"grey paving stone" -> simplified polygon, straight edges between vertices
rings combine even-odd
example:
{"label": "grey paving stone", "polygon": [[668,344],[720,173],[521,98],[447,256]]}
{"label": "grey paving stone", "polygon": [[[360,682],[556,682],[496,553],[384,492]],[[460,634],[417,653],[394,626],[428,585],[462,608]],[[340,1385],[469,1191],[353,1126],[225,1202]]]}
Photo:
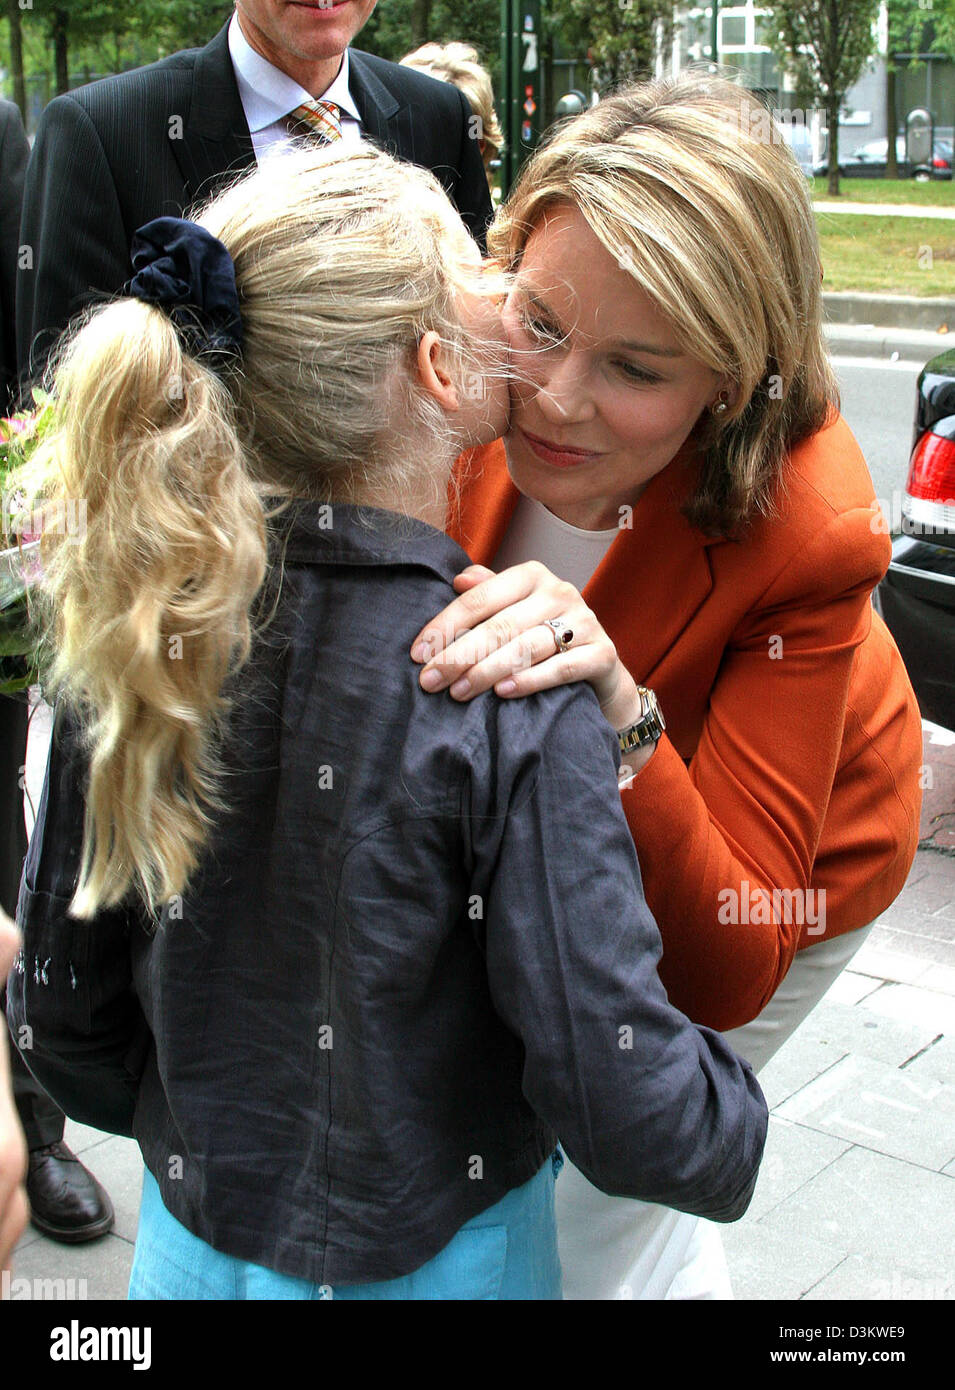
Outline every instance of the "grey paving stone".
{"label": "grey paving stone", "polygon": [[[924,918],[923,922],[941,924],[941,930],[936,932],[904,932],[879,928],[879,936],[875,944],[878,950],[903,956],[910,956],[918,961],[955,967],[955,920],[945,921],[940,918]],[[912,982],[923,984],[927,970],[923,970],[915,976]],[[944,933],[947,926],[948,936]]]}
{"label": "grey paving stone", "polygon": [[952,861],[948,856],[936,853],[931,853],[925,865],[925,874],[917,883],[907,884],[903,891],[907,908],[933,913],[948,907],[955,899],[955,876],[952,869]]}
{"label": "grey paving stone", "polygon": [[853,1006],[879,986],[880,980],[846,969],[837,977],[817,1008],[830,1003],[840,1003]]}
{"label": "grey paving stone", "polygon": [[955,995],[955,968],[947,965],[932,965],[919,979],[919,986],[950,995]]}
{"label": "grey paving stone", "polygon": [[14,1255],[13,1277],[34,1280],[63,1280],[67,1289],[73,1288],[76,1296],[90,1299],[125,1300],[133,1254],[133,1245],[111,1233],[97,1241],[73,1246],[60,1244],[42,1237]]}
{"label": "grey paving stone", "polygon": [[935,1031],[947,1034],[955,1033],[955,1000],[950,996],[914,985],[889,982],[867,997],[865,1007],[886,1017],[917,1026],[923,1024]]}
{"label": "grey paving stone", "polygon": [[[853,972],[881,981],[914,982],[929,968],[929,963],[909,953],[889,950],[868,939],[853,959]],[[880,929],[873,927],[873,932]]]}
{"label": "grey paving stone", "polygon": [[931,1042],[938,1034],[929,1024],[902,1023],[868,1008],[869,995],[853,1006],[834,1002],[831,991],[803,1023],[794,1038],[798,1038],[800,1047],[816,1043],[820,1050],[826,1049],[833,1063],[848,1054],[861,1055],[894,1066],[900,1066]]}
{"label": "grey paving stone", "polygon": [[833,1064],[832,1050],[816,1040],[803,1038],[801,1027],[791,1037],[783,1047],[761,1070],[758,1077],[770,1110],[774,1110],[783,1102],[801,1089]]}
{"label": "grey paving stone", "polygon": [[723,1229],[723,1241],[734,1295],[737,1300],[797,1300],[835,1268],[845,1258],[842,1252],[807,1230],[782,1235],[766,1228],[763,1222],[749,1222],[745,1219]]}
{"label": "grey paving stone", "polygon": [[913,886],[923,880],[926,874],[925,862],[931,857],[931,851],[923,850],[918,850],[912,864],[910,871],[903,889],[903,893],[909,886]]}
{"label": "grey paving stone", "polygon": [[804,1295],[805,1301],[840,1300],[885,1301],[904,1301],[955,1300],[955,1274],[950,1267],[928,1270],[924,1266],[874,1262],[864,1257],[849,1256]]}
{"label": "grey paving stone", "polygon": [[949,1164],[942,1170],[943,1174],[955,1179],[955,1158],[954,1156],[952,1162]]}
{"label": "grey paving stone", "polygon": [[932,1044],[911,1060],[904,1068],[904,1074],[914,1082],[924,1084],[933,1082],[950,1088],[955,1086],[955,1036],[942,1036],[937,1040],[933,1039]]}
{"label": "grey paving stone", "polygon": [[771,1114],[766,1146],[754,1195],[744,1219],[748,1224],[757,1221],[798,1189],[850,1147],[850,1142],[803,1127]]}
{"label": "grey paving stone", "polygon": [[855,1145],[754,1225],[795,1244],[808,1237],[839,1250],[842,1255],[856,1255],[890,1269],[897,1266],[949,1270],[955,1245],[955,1208],[950,1178]]}
{"label": "grey paving stone", "polygon": [[938,909],[938,916],[946,918],[950,921],[955,920],[955,898]]}
{"label": "grey paving stone", "polygon": [[[900,932],[924,933],[929,930],[941,933],[944,939],[952,939],[944,935],[952,926],[951,906],[947,905],[935,911],[926,911],[918,908],[909,902],[905,889],[899,898],[876,922],[873,931],[886,930]],[[953,868],[952,877],[955,882],[955,859],[952,860]]]}
{"label": "grey paving stone", "polygon": [[108,1142],[115,1137],[106,1132],[67,1119],[64,1131],[64,1140],[76,1155],[82,1157],[85,1164],[92,1168],[93,1160],[91,1150],[101,1144]]}
{"label": "grey paving stone", "polygon": [[870,1058],[851,1054],[778,1108],[779,1116],[861,1146],[938,1171],[948,1163],[955,1144],[955,1086],[947,1086],[929,1075],[914,1075],[914,1066],[903,1070]]}
{"label": "grey paving stone", "polygon": [[42,1238],[39,1232],[34,1228],[32,1224],[28,1223],[20,1239],[14,1249],[14,1261],[17,1257],[17,1253],[23,1250],[29,1245]]}

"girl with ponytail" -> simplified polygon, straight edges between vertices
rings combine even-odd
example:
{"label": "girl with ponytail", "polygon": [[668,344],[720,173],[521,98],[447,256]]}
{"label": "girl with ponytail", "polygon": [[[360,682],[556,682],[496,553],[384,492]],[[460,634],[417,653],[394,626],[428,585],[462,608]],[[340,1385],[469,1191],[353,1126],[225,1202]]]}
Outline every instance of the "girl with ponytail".
{"label": "girl with ponytail", "polygon": [[502,432],[508,402],[498,276],[488,270],[432,176],[371,149],[331,149],[274,160],[217,198],[194,223],[162,218],[137,233],[128,295],[92,313],[62,349],[55,379],[59,428],[35,462],[29,494],[51,508],[82,498],[87,526],[80,537],[43,533],[49,693],[56,699],[53,745],[18,908],[25,944],[9,985],[8,1014],[29,1066],[70,1116],[138,1139],[146,1166],[130,1297],[553,1298],[561,1296],[553,1213],[556,1132],[579,1166],[606,1189],[729,1221],[748,1205],[765,1136],[766,1106],[749,1070],[724,1043],[671,1009],[655,971],[660,948],[617,794],[617,745],[589,687],[567,686],[521,702],[429,700],[405,651],[423,616],[447,602],[465,555],[444,533],[454,457]]}

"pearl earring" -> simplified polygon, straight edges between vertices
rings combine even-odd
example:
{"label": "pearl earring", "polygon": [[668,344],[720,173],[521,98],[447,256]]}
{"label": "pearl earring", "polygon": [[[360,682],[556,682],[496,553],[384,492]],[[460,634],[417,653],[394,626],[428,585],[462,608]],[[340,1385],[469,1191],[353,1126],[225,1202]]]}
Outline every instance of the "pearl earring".
{"label": "pearl earring", "polygon": [[723,391],[720,393],[716,403],[711,408],[711,413],[716,416],[719,417],[725,414],[728,408],[727,393]]}

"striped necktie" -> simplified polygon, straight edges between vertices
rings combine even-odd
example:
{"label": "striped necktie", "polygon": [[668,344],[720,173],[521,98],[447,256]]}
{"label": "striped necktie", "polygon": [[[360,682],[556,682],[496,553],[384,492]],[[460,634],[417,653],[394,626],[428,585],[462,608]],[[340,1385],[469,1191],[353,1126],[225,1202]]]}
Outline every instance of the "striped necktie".
{"label": "striped necktie", "polygon": [[342,138],[342,128],[339,108],[333,103],[314,99],[297,106],[285,120],[290,133],[294,136],[305,136],[320,144],[328,144]]}

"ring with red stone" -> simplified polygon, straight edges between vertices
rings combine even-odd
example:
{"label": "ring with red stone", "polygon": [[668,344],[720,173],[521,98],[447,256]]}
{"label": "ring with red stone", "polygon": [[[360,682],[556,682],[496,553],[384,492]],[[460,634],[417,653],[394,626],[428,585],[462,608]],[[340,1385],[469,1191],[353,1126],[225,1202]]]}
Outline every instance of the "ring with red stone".
{"label": "ring with red stone", "polygon": [[570,648],[574,635],[573,630],[567,626],[566,620],[558,618],[545,620],[545,624],[550,628],[554,639],[557,652],[564,653]]}

